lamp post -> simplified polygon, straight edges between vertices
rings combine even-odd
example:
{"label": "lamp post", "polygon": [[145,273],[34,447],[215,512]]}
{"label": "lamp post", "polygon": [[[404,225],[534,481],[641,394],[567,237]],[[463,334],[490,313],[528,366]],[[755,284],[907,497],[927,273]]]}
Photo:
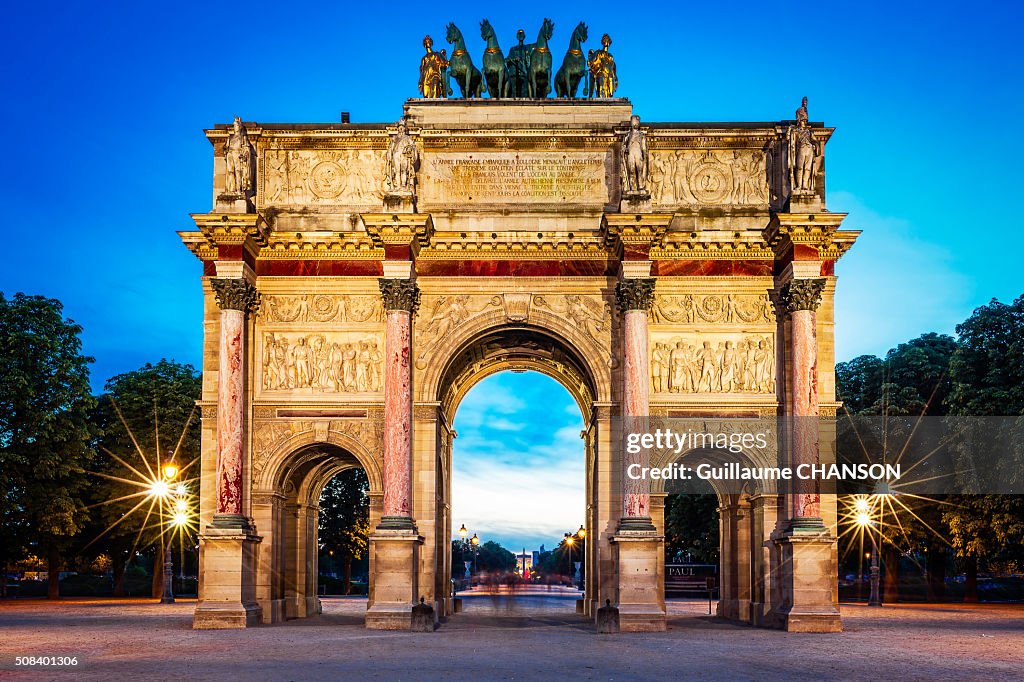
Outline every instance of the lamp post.
{"label": "lamp post", "polygon": [[163,593],[160,604],[170,604],[175,602],[173,587],[172,545],[173,533],[170,526],[178,517],[170,515],[166,507],[171,492],[170,485],[178,474],[178,468],[174,463],[169,461],[162,469],[163,481],[164,485],[159,489],[165,493],[160,496],[161,510],[168,520],[167,539],[164,551],[163,580]]}
{"label": "lamp post", "polygon": [[880,575],[878,551],[878,544],[873,530],[875,523],[872,517],[872,506],[866,498],[858,498],[855,503],[856,514],[855,521],[871,539],[870,589],[868,605],[874,607],[882,607],[880,593]]}
{"label": "lamp post", "polygon": [[473,548],[473,570],[474,576],[477,572],[477,564],[478,548],[480,540],[475,532],[470,541]]}
{"label": "lamp post", "polygon": [[568,548],[569,564],[568,570],[574,585],[576,584],[575,576],[573,574],[572,552],[576,539],[584,540],[586,536],[586,529],[581,525],[579,529],[574,534],[566,533],[564,535],[564,541]]}

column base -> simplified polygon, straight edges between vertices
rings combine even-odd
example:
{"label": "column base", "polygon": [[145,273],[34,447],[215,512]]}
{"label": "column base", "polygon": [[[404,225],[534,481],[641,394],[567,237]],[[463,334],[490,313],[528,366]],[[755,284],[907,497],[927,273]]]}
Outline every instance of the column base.
{"label": "column base", "polygon": [[656,532],[656,528],[651,517],[647,516],[643,517],[624,517],[620,519],[619,528],[619,532]]}
{"label": "column base", "polygon": [[262,621],[262,609],[256,600],[255,587],[256,563],[256,548],[262,538],[247,530],[217,527],[211,524],[200,537],[203,547],[201,572],[204,577],[203,598],[196,606],[193,619],[193,629],[232,629],[254,627]]}
{"label": "column base", "polygon": [[651,530],[627,530],[627,521],[643,521],[639,519],[623,519],[619,532],[611,538],[616,547],[618,571],[618,591],[619,631],[624,632],[652,632],[667,630],[666,611],[659,576],[659,554],[662,550],[663,538],[652,526]]}
{"label": "column base", "polygon": [[792,632],[842,632],[841,616],[833,600],[833,585],[838,575],[832,554],[836,538],[824,528],[817,532],[805,527],[800,530],[790,530],[772,538],[781,564],[776,568],[779,593],[778,598],[773,598],[773,603],[778,605],[766,616],[766,625]]}
{"label": "column base", "polygon": [[[365,626],[370,629],[395,630],[410,630],[413,623],[412,610],[419,602],[418,576],[419,550],[424,540],[415,530],[407,517],[384,517],[374,533],[370,537],[370,549],[373,558],[374,574],[371,578],[374,582],[374,602],[365,615]],[[387,528],[386,521],[390,518],[404,518],[408,523],[402,529]]]}

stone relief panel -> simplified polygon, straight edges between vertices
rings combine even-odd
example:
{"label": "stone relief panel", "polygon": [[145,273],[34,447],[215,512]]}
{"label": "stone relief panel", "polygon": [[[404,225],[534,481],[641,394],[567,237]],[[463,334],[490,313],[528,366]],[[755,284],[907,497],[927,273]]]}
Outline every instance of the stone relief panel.
{"label": "stone relief panel", "polygon": [[332,322],[349,323],[384,322],[384,312],[380,296],[310,294],[301,295],[263,295],[259,314],[267,323],[284,323],[299,322],[303,323]]}
{"label": "stone relief panel", "polygon": [[335,205],[355,204],[360,205],[376,204],[382,201],[384,190],[380,183],[384,175],[385,157],[383,150],[352,149],[342,150],[295,150],[267,149],[263,157],[263,190],[260,195],[262,205],[330,204]]}
{"label": "stone relief panel", "polygon": [[760,334],[745,332],[684,332],[678,333],[656,332],[651,334],[650,359],[652,391],[656,393],[686,394],[733,393],[775,394],[775,353],[774,334]]}
{"label": "stone relief panel", "polygon": [[331,332],[290,333],[264,331],[260,337],[259,355],[261,359],[258,383],[264,393],[285,392],[298,395],[332,393],[377,393],[383,389],[383,335],[379,333],[357,332]]}
{"label": "stone relief panel", "polygon": [[536,204],[572,202],[605,205],[609,200],[609,183],[605,152],[499,152],[493,153],[476,152],[464,154],[438,153],[423,156],[420,197],[422,202],[444,204],[519,204],[526,202]]}
{"label": "stone relief panel", "polygon": [[651,320],[652,324],[675,323],[700,323],[704,322],[721,323],[775,323],[772,305],[767,294],[759,295],[729,294],[700,294],[660,295],[656,293],[654,303],[651,310]]}
{"label": "stone relief panel", "polygon": [[415,364],[418,369],[425,368],[436,344],[465,323],[476,316],[490,312],[503,307],[503,298],[499,295],[490,295],[476,296],[456,294],[422,296],[420,310],[416,318],[416,335],[413,345],[421,350],[416,357]]}
{"label": "stone relief panel", "polygon": [[609,302],[598,296],[590,295],[570,294],[566,295],[535,295],[532,302],[536,308],[548,311],[566,320],[587,336],[603,347],[609,347],[612,330],[613,311]]}
{"label": "stone relief panel", "polygon": [[667,205],[734,205],[761,206],[768,203],[768,189],[765,166],[765,152],[760,150],[705,151],[675,150],[655,150],[650,153],[650,188],[652,201],[656,204]]}

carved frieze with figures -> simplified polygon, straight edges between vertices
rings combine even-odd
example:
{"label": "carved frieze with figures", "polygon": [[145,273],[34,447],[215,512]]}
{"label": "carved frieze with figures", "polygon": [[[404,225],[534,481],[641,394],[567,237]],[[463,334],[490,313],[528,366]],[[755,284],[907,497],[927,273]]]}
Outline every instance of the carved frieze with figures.
{"label": "carved frieze with figures", "polygon": [[260,339],[260,385],[264,392],[288,392],[300,394],[343,393],[369,393],[382,391],[383,385],[383,335],[361,332],[332,332],[298,333],[264,332]]}
{"label": "carved frieze with figures", "polygon": [[375,205],[381,201],[384,193],[382,179],[384,175],[385,157],[383,150],[364,149],[293,150],[267,149],[263,157],[263,190],[260,194],[261,205],[334,204]]}
{"label": "carved frieze with figures", "polygon": [[676,334],[666,333],[655,333],[651,335],[650,350],[652,392],[657,393],[688,394],[735,393],[774,394],[776,388],[774,335],[743,332],[685,332]]}
{"label": "carved frieze with figures", "polygon": [[650,155],[650,189],[652,202],[662,205],[723,205],[760,206],[768,203],[768,191],[765,167],[765,153],[761,150],[740,149],[719,151],[673,150],[653,150]]}

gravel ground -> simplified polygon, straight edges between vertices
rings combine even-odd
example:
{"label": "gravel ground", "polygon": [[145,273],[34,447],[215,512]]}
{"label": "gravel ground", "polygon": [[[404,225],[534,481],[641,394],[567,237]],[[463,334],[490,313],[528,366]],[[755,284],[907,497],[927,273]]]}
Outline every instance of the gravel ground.
{"label": "gravel ground", "polygon": [[[433,633],[367,631],[360,625],[365,599],[325,599],[323,616],[243,631],[192,631],[192,600],[164,607],[150,600],[21,600],[0,602],[0,678],[99,680],[208,680],[461,679],[627,679],[695,677],[703,679],[898,679],[1024,679],[1024,605],[939,605],[887,606],[879,610],[857,605],[843,605],[845,633],[817,635],[793,634],[734,625],[706,616],[707,601],[670,601],[670,627],[668,633],[599,635],[575,613],[572,596],[466,597],[466,609]],[[14,656],[76,655],[80,663],[74,668],[15,668]]]}

